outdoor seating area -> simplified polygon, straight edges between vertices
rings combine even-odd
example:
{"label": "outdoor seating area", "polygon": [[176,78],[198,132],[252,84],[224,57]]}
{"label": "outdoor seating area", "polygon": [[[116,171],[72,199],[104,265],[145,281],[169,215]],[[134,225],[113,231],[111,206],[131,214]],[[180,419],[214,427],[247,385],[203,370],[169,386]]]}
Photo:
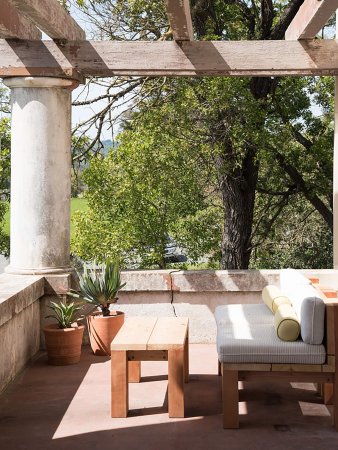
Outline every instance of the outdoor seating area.
{"label": "outdoor seating area", "polygon": [[[8,90],[10,178],[6,179],[6,200],[10,205],[9,264],[0,278],[0,450],[159,450],[262,450],[338,449],[338,52],[338,11],[338,0],[304,0],[248,2],[244,0],[221,2],[164,0],[159,17],[160,29],[127,29],[126,24],[157,16],[157,2],[126,2],[107,2],[122,9],[106,17],[111,36],[100,33],[100,40],[90,40],[71,14],[74,4],[90,17],[84,1],[36,0],[3,0],[0,9],[0,76]],[[135,147],[156,150],[147,156],[149,172],[160,173],[154,185],[167,183],[162,195],[181,186],[190,194],[175,190],[172,202],[166,199],[125,201],[121,196],[121,216],[101,210],[97,197],[92,223],[105,220],[100,232],[89,231],[88,250],[96,254],[89,258],[74,247],[71,231],[71,199],[75,181],[83,189],[74,195],[89,204],[89,183],[84,175],[79,182],[74,162],[84,171],[90,167],[90,158],[111,158],[130,168],[133,163],[118,156],[124,140],[116,137],[118,126],[131,133],[132,117],[141,117],[142,107],[149,127],[158,133],[150,136],[146,127],[137,139],[130,133],[128,154],[136,156]],[[105,113],[97,113],[95,139],[84,133],[71,136],[72,91],[87,81],[119,78],[123,82],[107,86]],[[318,241],[314,254],[327,244],[330,251],[313,265],[288,264],[272,247],[281,238],[292,241],[306,264],[308,240],[301,246],[293,239],[298,229],[286,229],[287,222],[304,223],[311,218],[310,228],[301,228],[304,237],[312,227],[311,243]],[[157,194],[139,168],[141,187],[121,186],[126,179],[136,182],[132,172],[105,167],[109,182],[97,174],[98,188],[121,184],[120,192]],[[282,77],[317,77],[336,76],[336,90],[321,85],[319,92],[304,84],[297,106],[291,104],[298,86],[278,84]],[[175,81],[178,77],[238,77],[252,80],[235,90],[229,85],[190,87]],[[315,142],[319,118],[315,114],[302,135],[301,128],[316,96],[323,98],[323,143]],[[188,255],[175,261],[160,256],[181,234],[179,245]],[[153,235],[151,245],[131,227],[130,239],[125,238],[126,224],[134,222]],[[108,153],[101,142],[105,116],[109,116],[112,145]],[[187,127],[175,136],[171,128],[166,141],[164,126]],[[253,263],[250,258],[266,240],[267,248]],[[122,222],[129,204],[136,205],[139,216],[132,213]],[[108,208],[118,196],[114,190],[103,202]],[[163,104],[170,115],[162,117],[154,107]],[[180,157],[167,167],[171,148]],[[231,32],[217,22],[227,16]],[[97,238],[109,249],[99,255]],[[289,139],[295,139],[291,166]],[[173,175],[173,183],[166,182],[161,172]],[[330,37],[317,35],[329,25]],[[106,2],[89,2],[94,11]],[[300,161],[312,162],[303,174]],[[206,160],[203,176],[195,170]],[[152,222],[139,220],[146,217],[147,204]],[[181,155],[190,155],[190,170]],[[79,97],[73,104],[90,106]],[[315,177],[320,181],[322,185],[316,193]],[[155,233],[158,224],[165,239]],[[145,95],[154,100],[149,109]],[[70,344],[71,335],[76,335],[76,344]],[[328,152],[333,159],[319,159]],[[83,267],[75,270],[77,258]],[[289,266],[309,269],[280,269]],[[272,196],[267,204],[262,195]],[[159,168],[149,162],[160,161]]]}

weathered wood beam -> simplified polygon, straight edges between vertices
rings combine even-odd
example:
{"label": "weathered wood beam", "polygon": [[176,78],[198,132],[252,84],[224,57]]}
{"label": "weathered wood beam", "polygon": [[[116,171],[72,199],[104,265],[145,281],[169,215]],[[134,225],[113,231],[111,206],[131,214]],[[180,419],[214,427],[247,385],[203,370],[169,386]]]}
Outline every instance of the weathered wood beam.
{"label": "weathered wood beam", "polygon": [[83,40],[86,38],[85,33],[82,29],[70,15],[66,11],[57,0],[9,0],[13,5],[17,7],[20,12],[33,22],[52,39],[65,40]]}
{"label": "weathered wood beam", "polygon": [[190,10],[190,5],[189,0],[165,0],[166,9],[171,29],[172,29],[174,39],[177,41],[186,41],[193,40],[193,32],[191,15]]}
{"label": "weathered wood beam", "polygon": [[305,0],[287,30],[284,38],[288,40],[307,39],[313,39],[317,34],[325,25],[338,8],[338,0]]}
{"label": "weathered wood beam", "polygon": [[19,14],[19,11],[7,0],[1,0],[0,5],[0,38],[32,39],[33,40],[37,39],[41,39],[41,32],[29,21],[26,18]]}
{"label": "weathered wood beam", "polygon": [[274,76],[297,75],[338,75],[338,42],[334,40],[286,41],[190,41],[179,44],[173,41],[153,42],[80,41],[58,46],[54,41],[30,41],[0,40],[0,77],[13,76],[26,76],[30,75],[72,77],[77,71],[86,76],[95,76],[108,77],[116,75],[171,76]]}

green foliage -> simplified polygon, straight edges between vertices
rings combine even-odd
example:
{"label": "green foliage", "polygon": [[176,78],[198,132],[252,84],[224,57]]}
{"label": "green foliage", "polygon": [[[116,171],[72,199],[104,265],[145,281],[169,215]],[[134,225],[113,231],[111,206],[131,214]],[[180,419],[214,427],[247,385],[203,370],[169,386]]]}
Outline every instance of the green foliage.
{"label": "green foliage", "polygon": [[[207,207],[203,190],[203,176],[195,149],[181,136],[176,136],[171,127],[171,115],[166,123],[158,123],[158,112],[147,109],[121,134],[118,147],[110,152],[107,158],[98,157],[92,160],[90,167],[84,174],[84,179],[88,187],[86,194],[89,208],[85,214],[78,214],[75,219],[76,230],[72,245],[73,252],[84,259],[102,258],[119,255],[128,264],[135,264],[140,267],[165,267],[165,247],[169,236],[176,238],[175,227],[179,220],[184,217],[192,216],[199,210]],[[163,104],[163,108],[172,108],[172,105]]]}
{"label": "green foliage", "polygon": [[3,200],[9,198],[10,180],[10,144],[11,140],[10,131],[10,121],[6,118],[2,118],[0,121],[0,195]]}
{"label": "green foliage", "polygon": [[[222,180],[242,165],[246,157],[246,146],[248,142],[256,147],[260,168],[253,226],[252,243],[255,252],[251,266],[275,267],[282,260],[271,251],[267,251],[273,238],[277,248],[282,249],[283,233],[275,232],[275,228],[282,230],[284,208],[294,218],[287,233],[296,233],[298,229],[298,214],[301,218],[308,215],[311,208],[308,200],[300,196],[299,187],[276,161],[276,152],[281,153],[291,165],[299,170],[310,194],[318,196],[329,211],[332,188],[332,126],[329,93],[325,79],[285,78],[280,83],[266,110],[253,98],[248,89],[249,80],[214,78],[193,80],[173,80],[163,86],[161,97],[145,101],[140,105],[141,111],[132,116],[132,121],[126,123],[117,148],[112,150],[107,158],[95,158],[83,176],[89,189],[86,193],[89,209],[75,217],[75,236],[72,242],[72,251],[84,259],[120,256],[130,267],[165,267],[165,246],[168,235],[173,237],[187,253],[191,262],[197,263],[201,258],[217,265],[220,261],[220,244],[223,226]],[[318,236],[319,231],[327,228],[318,214],[311,214],[311,225],[297,242],[298,249],[306,245],[305,235],[310,237],[313,253],[322,240]],[[288,247],[287,254],[295,260],[287,259],[290,266],[304,266],[310,261],[323,267],[324,260],[309,258],[306,252],[297,252]],[[330,114],[314,115],[312,109],[314,104],[322,105]],[[309,145],[305,146],[295,138],[300,132]],[[295,203],[289,199],[297,193],[297,215]],[[263,129],[257,127],[257,121],[265,123]],[[325,261],[329,264],[329,253],[325,252]],[[224,147],[228,148],[227,156],[223,159]]]}
{"label": "green foliage", "polygon": [[332,268],[333,262],[333,250],[332,233],[328,228],[320,219],[318,213],[306,205],[303,200],[299,195],[292,198],[289,204],[284,207],[283,211],[272,229],[261,244],[254,248],[251,259],[250,268],[257,269],[276,269],[292,267],[302,269],[312,268],[321,269]]}
{"label": "green foliage", "polygon": [[8,201],[10,194],[10,124],[9,119],[3,117],[0,121],[0,254],[7,256],[9,255],[9,234],[4,230],[5,218],[8,208]]}
{"label": "green foliage", "polygon": [[71,290],[68,294],[74,297],[79,298],[99,308],[102,312],[103,316],[107,316],[110,314],[109,305],[116,302],[117,300],[116,296],[119,290],[123,288],[126,284],[121,282],[118,260],[112,261],[108,260],[104,263],[97,266],[96,262],[89,264],[84,264],[83,270],[83,274],[78,273],[80,287],[79,291]]}
{"label": "green foliage", "polygon": [[46,316],[46,318],[52,318],[57,320],[60,329],[71,328],[76,320],[77,311],[81,310],[82,306],[73,302],[69,303],[65,302],[55,303],[57,302],[51,302],[48,306],[54,313],[51,315]]}
{"label": "green foliage", "polygon": [[93,153],[93,151],[88,151],[88,147],[90,146],[91,142],[88,136],[82,135],[81,136],[73,135],[72,138],[72,146],[71,150],[72,154],[71,186],[71,195],[73,199],[81,195],[85,189],[85,185],[82,178],[82,173],[84,169],[88,166],[88,160]]}
{"label": "green foliage", "polygon": [[[128,264],[133,263],[140,267],[165,267],[164,253],[167,236],[172,236],[188,253],[190,260],[196,264],[202,256],[216,265],[225,260],[224,253],[230,248],[248,255],[253,250],[251,267],[305,266],[311,262],[315,267],[329,264],[331,252],[322,243],[329,243],[332,206],[333,78],[215,78],[152,80],[145,81],[137,101],[137,113],[129,114],[125,121],[118,148],[113,150],[107,158],[96,158],[84,175],[89,209],[76,217],[76,234],[72,244],[73,251],[84,259],[118,255]],[[191,2],[194,28],[198,39],[282,39],[274,33],[281,24],[280,20],[290,3],[286,0],[241,2],[215,0],[211,2]],[[139,0],[102,0],[86,2],[85,11],[94,13],[94,21],[102,35],[110,39],[172,39],[162,2]],[[117,19],[111,26],[111,14]],[[285,213],[291,220],[285,225]],[[303,227],[305,217],[310,225]],[[276,251],[270,249],[274,242]]]}

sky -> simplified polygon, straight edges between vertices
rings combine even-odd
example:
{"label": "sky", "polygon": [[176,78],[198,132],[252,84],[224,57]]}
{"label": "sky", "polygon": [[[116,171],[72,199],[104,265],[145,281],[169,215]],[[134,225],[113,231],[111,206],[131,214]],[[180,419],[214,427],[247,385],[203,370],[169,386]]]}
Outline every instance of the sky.
{"label": "sky", "polygon": [[[75,107],[72,108],[72,125],[73,127],[82,122],[90,117],[99,110],[100,107],[103,107],[105,102],[102,101],[95,104],[83,106]],[[85,31],[87,35],[87,39],[89,39],[91,34],[91,27],[89,23],[84,18],[81,14],[78,9],[71,5],[70,12],[72,16],[77,22]],[[79,101],[85,100],[88,94],[88,89],[84,90],[84,86],[81,85],[73,91],[72,96],[73,102],[75,99]],[[89,92],[89,99],[104,94],[104,89],[96,85],[91,85]],[[112,139],[112,130],[108,130],[105,126],[102,131],[101,140]],[[96,130],[93,129],[86,133],[88,136],[92,137],[96,134]],[[116,132],[116,129],[113,131]]]}

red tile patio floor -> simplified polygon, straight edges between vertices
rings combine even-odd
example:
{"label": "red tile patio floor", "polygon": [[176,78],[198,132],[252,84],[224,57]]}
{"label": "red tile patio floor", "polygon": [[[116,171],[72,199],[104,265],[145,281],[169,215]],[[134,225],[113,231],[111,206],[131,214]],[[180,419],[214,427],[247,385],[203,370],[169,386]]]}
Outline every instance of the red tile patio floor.
{"label": "red tile patio floor", "polygon": [[221,416],[221,390],[220,379],[217,375],[217,357],[214,345],[194,345],[190,346],[190,383],[185,387],[186,419],[168,419],[167,400],[166,362],[143,362],[142,383],[130,385],[130,417],[123,419],[111,419],[110,414],[110,362],[108,358],[93,356],[88,347],[84,347],[80,365],[57,367],[46,365],[46,353],[41,353],[7,390],[0,399],[0,450],[6,450],[69,450],[94,450],[98,449],[127,450],[211,450],[224,449],[261,450],[265,448],[276,450],[308,450],[313,449],[338,450],[338,434],[334,430],[329,412],[311,384],[269,384],[265,382],[246,384],[240,394],[240,418],[241,428],[237,430],[223,430]]}

